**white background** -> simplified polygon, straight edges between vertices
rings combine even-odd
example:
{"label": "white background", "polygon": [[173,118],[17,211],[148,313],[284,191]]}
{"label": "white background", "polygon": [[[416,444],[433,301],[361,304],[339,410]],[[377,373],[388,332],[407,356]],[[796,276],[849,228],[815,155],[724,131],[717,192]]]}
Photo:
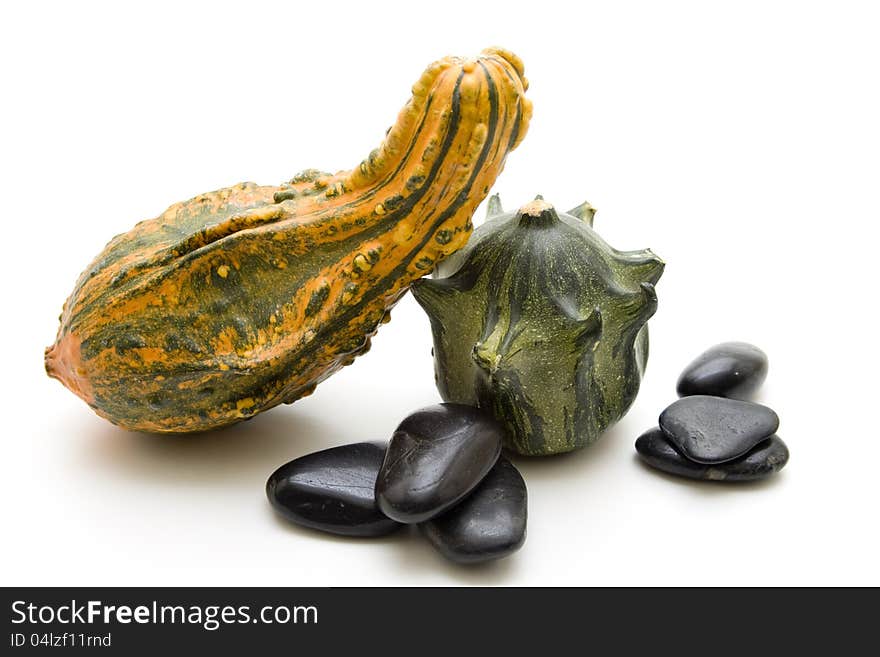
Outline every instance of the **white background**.
{"label": "white background", "polygon": [[[2,218],[3,477],[2,584],[186,585],[659,584],[880,584],[877,403],[878,201],[880,185],[880,22],[874,2],[498,3],[207,3],[6,3],[0,17]],[[282,462],[331,445],[388,437],[407,412],[440,400],[433,386],[429,322],[409,296],[400,303],[367,355],[319,387],[312,397],[217,434],[174,438],[131,434],[109,425],[43,371],[43,348],[54,340],[59,310],[79,273],[113,235],[187,197],[245,180],[277,185],[305,167],[351,168],[380,141],[426,64],[446,54],[472,54],[493,43],[505,46],[524,58],[535,108],[531,130],[494,187],[509,208],[539,193],[565,209],[587,199],[599,209],[595,228],[620,249],[652,248],[669,263],[658,292],[647,378],[631,412],[593,448],[564,457],[517,461],[530,487],[529,534],[520,553],[485,568],[461,568],[446,563],[414,532],[368,541],[340,539],[296,528],[275,518],[263,494],[264,479]],[[781,475],[758,485],[703,485],[656,474],[635,461],[633,441],[671,400],[679,370],[705,347],[730,338],[755,342],[771,355],[770,376],[759,398],[777,410],[793,457]]]}

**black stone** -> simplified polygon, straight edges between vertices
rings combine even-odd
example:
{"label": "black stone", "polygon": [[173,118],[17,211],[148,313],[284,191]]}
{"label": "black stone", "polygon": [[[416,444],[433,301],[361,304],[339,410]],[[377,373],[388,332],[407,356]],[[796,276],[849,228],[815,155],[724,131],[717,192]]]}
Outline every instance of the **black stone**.
{"label": "black stone", "polygon": [[787,446],[777,435],[770,436],[751,449],[748,453],[736,459],[719,464],[709,465],[693,462],[681,455],[666,438],[661,429],[655,428],[644,433],[636,440],[635,447],[640,457],[647,465],[670,474],[693,479],[736,482],[757,480],[769,476],[782,469],[789,460],[789,452]]}
{"label": "black stone", "polygon": [[385,535],[402,526],[381,513],[376,503],[374,493],[375,482],[385,454],[385,445],[374,443],[359,443],[327,449],[298,458],[282,466],[271,475],[266,486],[267,495],[274,508],[287,519],[302,526],[340,535],[366,537]]}
{"label": "black stone", "polygon": [[473,492],[454,508],[420,525],[421,531],[438,551],[450,560],[460,563],[477,563],[502,558],[518,550],[525,542],[527,514],[527,492],[524,480],[514,465],[502,457]]}
{"label": "black stone", "polygon": [[775,412],[769,408],[755,403],[710,396],[697,395],[679,399],[664,410],[659,419],[660,427],[674,446],[687,458],[698,463],[715,464],[731,460],[743,455],[778,429],[779,419]]}
{"label": "black stone", "polygon": [[444,403],[419,410],[405,418],[397,428],[390,442],[376,484],[376,496],[380,509],[388,516],[403,523],[419,523],[439,514],[455,504],[475,488],[496,462],[501,450],[503,429],[491,416],[474,407],[460,404]]}
{"label": "black stone", "polygon": [[677,384],[677,392],[680,397],[695,395],[708,395],[739,399],[747,399],[765,380],[768,370],[768,359],[765,353],[756,346],[742,342],[727,342],[713,346],[691,362],[681,375]]}

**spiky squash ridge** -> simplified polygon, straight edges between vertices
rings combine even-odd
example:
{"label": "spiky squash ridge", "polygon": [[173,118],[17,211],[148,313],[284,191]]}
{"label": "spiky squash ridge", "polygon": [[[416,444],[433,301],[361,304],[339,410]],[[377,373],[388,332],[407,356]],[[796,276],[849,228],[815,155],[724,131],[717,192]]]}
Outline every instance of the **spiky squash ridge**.
{"label": "spiky squash ridge", "polygon": [[416,299],[429,315],[433,333],[437,385],[443,400],[485,407],[507,428],[507,447],[523,454],[540,455],[567,452],[597,440],[602,432],[624,415],[636,397],[647,359],[647,322],[658,306],[654,289],[665,264],[649,250],[623,252],[613,249],[591,228],[594,211],[587,203],[561,214],[540,197],[512,213],[504,214],[496,196],[489,203],[490,220],[475,231],[468,245],[437,268],[441,278],[419,280],[411,288]]}
{"label": "spiky squash ridge", "polygon": [[412,281],[432,271],[437,262],[463,245],[472,229],[470,218],[503,167],[505,157],[525,136],[531,112],[522,62],[510,52],[492,47],[473,59],[447,57],[427,67],[381,146],[352,170],[331,175],[308,169],[280,187],[244,183],[173,205],[159,217],[142,222],[110,242],[79,279],[64,307],[56,343],[46,351],[46,369],[102,416],[125,428],[152,432],[194,432],[220,427],[309,394],[315,386],[369,348],[369,339]]}

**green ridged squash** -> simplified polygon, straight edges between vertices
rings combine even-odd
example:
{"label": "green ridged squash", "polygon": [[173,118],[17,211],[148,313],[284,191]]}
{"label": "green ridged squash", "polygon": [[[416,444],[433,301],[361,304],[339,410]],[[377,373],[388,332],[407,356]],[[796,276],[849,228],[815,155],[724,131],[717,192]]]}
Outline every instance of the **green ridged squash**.
{"label": "green ridged squash", "polygon": [[590,444],[627,412],[637,394],[648,356],[647,321],[657,309],[656,285],[665,263],[649,250],[622,252],[610,247],[592,228],[594,209],[587,203],[563,214],[539,197],[513,213],[504,213],[497,195],[489,201],[489,220],[477,229],[463,249],[441,264],[437,271],[440,278],[421,278],[411,287],[415,298],[429,316],[433,333],[436,381],[443,400],[474,405],[489,410],[508,429],[508,448],[525,455],[543,455],[567,452]]}

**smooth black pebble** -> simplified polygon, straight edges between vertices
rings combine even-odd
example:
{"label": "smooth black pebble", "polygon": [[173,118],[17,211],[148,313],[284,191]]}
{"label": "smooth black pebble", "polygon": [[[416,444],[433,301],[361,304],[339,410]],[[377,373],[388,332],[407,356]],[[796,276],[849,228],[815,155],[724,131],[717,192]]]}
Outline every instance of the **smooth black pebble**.
{"label": "smooth black pebble", "polygon": [[364,442],[332,448],[298,458],[280,467],[268,479],[266,490],[270,502],[279,513],[294,523],[326,532],[347,536],[370,537],[387,534],[402,526],[380,512],[375,500],[375,482],[385,454],[384,444]]}
{"label": "smooth black pebble", "polygon": [[708,395],[739,399],[746,399],[765,381],[768,370],[768,359],[765,353],[756,346],[742,342],[727,342],[713,346],[691,362],[681,375],[677,384],[677,392],[680,397],[695,395]]}
{"label": "smooth black pebble", "polygon": [[490,415],[474,407],[460,404],[444,403],[419,410],[405,418],[397,428],[390,442],[376,482],[376,497],[379,507],[387,516],[404,523],[419,523],[439,514],[455,504],[476,487],[499,458],[504,430]]}
{"label": "smooth black pebble", "polygon": [[664,410],[659,419],[660,427],[673,445],[688,459],[705,464],[717,464],[740,457],[777,431],[780,419],[772,409],[755,403],[701,395],[680,398]]}
{"label": "smooth black pebble", "polygon": [[694,479],[736,482],[758,480],[774,474],[783,468],[789,460],[789,451],[782,439],[775,435],[765,439],[741,457],[721,464],[707,465],[691,461],[680,454],[667,439],[661,429],[655,428],[644,433],[637,439],[635,446],[640,458],[651,467],[675,475]]}
{"label": "smooth black pebble", "polygon": [[519,549],[525,541],[527,517],[527,492],[525,482],[517,469],[506,459],[502,457],[474,491],[459,504],[447,512],[420,525],[421,531],[438,551],[449,559],[458,563],[478,563],[505,557]]}

